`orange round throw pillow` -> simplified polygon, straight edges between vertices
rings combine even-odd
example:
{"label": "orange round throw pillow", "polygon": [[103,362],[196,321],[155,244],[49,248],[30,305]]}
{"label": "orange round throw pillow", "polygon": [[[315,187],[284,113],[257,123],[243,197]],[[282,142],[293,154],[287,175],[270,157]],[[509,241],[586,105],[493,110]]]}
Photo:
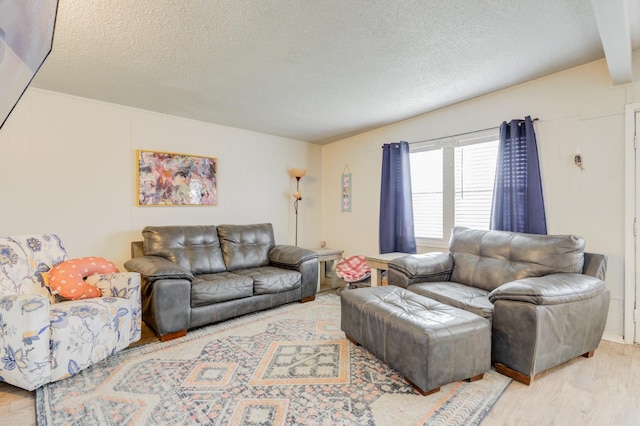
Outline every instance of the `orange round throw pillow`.
{"label": "orange round throw pillow", "polygon": [[49,271],[48,278],[50,288],[53,292],[67,299],[74,300],[96,297],[100,297],[101,293],[100,289],[85,282],[84,278],[91,275],[96,274],[119,272],[115,265],[106,259],[99,257],[84,257],[65,261],[55,266]]}

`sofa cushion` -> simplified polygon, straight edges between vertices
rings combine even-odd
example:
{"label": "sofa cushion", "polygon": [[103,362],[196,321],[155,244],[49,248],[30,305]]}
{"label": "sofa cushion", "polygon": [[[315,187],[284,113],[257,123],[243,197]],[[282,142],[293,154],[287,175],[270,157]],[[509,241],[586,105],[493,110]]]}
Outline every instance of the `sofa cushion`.
{"label": "sofa cushion", "polygon": [[249,277],[227,272],[195,276],[191,286],[191,307],[204,306],[226,301],[253,296],[253,280]]}
{"label": "sofa cushion", "polygon": [[269,265],[269,252],[275,245],[272,224],[265,223],[266,224],[238,225],[219,225],[217,229],[223,257],[227,270],[231,271]]}
{"label": "sofa cushion", "polygon": [[254,294],[270,294],[283,292],[301,287],[301,275],[298,271],[285,269],[269,266],[263,267],[239,270],[234,271],[235,274],[241,275],[249,277],[253,280],[253,288]]}
{"label": "sofa cushion", "polygon": [[504,283],[524,278],[537,277],[553,273],[567,272],[572,273],[581,273],[583,268],[585,243],[582,238],[574,235],[539,235],[499,231],[487,231],[457,227],[453,229],[450,245],[450,251],[454,259],[454,265],[451,281],[465,284],[490,291]]}
{"label": "sofa cushion", "polygon": [[195,275],[208,274],[225,271],[225,265],[223,260],[217,231],[215,226],[146,226],[142,232],[144,238],[143,243],[144,256],[160,256],[178,264]]}
{"label": "sofa cushion", "polygon": [[427,282],[409,285],[408,289],[413,292],[451,306],[457,307],[473,313],[491,321],[493,312],[493,305],[489,300],[488,296],[489,292],[485,290],[454,282]]}

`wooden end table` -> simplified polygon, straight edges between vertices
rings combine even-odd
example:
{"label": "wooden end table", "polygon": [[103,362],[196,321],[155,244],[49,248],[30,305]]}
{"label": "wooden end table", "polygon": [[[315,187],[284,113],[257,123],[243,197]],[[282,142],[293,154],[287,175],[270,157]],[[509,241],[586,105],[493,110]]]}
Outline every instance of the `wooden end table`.
{"label": "wooden end table", "polygon": [[317,291],[319,291],[322,283],[322,278],[325,273],[326,267],[326,262],[331,262],[331,288],[338,288],[336,277],[336,262],[342,259],[344,251],[342,250],[326,248],[313,248],[309,250],[312,250],[318,254],[318,260],[319,264],[318,275]]}
{"label": "wooden end table", "polygon": [[386,281],[383,285],[382,280],[382,272],[388,270],[388,263],[394,259],[408,255],[408,253],[398,252],[394,252],[390,253],[380,254],[365,256],[366,263],[371,269],[371,286],[374,287],[375,286],[386,285]]}

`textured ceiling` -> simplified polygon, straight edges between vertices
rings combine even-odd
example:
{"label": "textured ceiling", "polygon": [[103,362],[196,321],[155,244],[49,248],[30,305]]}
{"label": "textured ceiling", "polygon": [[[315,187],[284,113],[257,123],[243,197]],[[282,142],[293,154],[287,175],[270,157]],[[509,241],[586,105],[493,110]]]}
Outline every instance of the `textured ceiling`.
{"label": "textured ceiling", "polygon": [[[91,0],[60,0],[53,50],[33,83],[35,87],[316,143],[325,143],[604,57],[604,50],[590,0],[445,0],[398,1],[356,0]],[[635,48],[640,46],[637,28],[630,28]],[[630,16],[638,17],[637,0],[631,0]]]}

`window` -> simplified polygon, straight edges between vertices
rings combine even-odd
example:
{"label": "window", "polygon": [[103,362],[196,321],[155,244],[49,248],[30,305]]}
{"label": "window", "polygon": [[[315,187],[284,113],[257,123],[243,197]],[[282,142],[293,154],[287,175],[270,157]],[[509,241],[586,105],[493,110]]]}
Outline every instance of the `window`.
{"label": "window", "polygon": [[419,143],[411,145],[411,165],[412,195],[415,233],[419,244],[446,245],[450,236],[450,231],[453,226],[463,226],[480,229],[489,229],[498,144],[497,132],[493,131],[489,134],[479,135],[462,140],[453,140]]}
{"label": "window", "polygon": [[428,150],[411,153],[410,157],[411,177],[412,197],[415,234],[417,238],[428,238],[443,239],[443,148],[437,148]]}

